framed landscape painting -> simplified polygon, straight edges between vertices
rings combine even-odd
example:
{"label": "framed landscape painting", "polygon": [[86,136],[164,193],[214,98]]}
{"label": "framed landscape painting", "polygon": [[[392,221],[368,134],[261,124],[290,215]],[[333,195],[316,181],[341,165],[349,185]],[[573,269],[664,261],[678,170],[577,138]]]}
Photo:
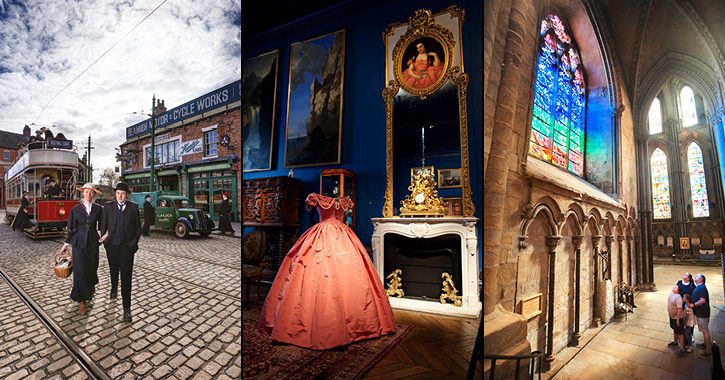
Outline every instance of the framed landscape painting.
{"label": "framed landscape painting", "polygon": [[287,125],[285,144],[285,168],[325,165],[341,163],[341,139],[345,46],[345,29],[310,40],[293,44],[291,49],[290,78],[288,94]]}
{"label": "framed landscape painting", "polygon": [[274,122],[277,78],[278,50],[270,52],[250,59],[243,62],[243,111],[244,115],[243,134],[243,172],[270,170],[272,163],[272,154],[274,131]]}

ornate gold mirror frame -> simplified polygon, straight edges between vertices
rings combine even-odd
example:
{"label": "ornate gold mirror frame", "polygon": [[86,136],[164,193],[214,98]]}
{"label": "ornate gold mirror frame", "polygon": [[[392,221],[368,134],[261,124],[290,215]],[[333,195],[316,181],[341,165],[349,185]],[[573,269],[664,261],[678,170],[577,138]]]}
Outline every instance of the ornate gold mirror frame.
{"label": "ornate gold mirror frame", "polygon": [[[461,160],[462,213],[464,217],[473,217],[475,212],[470,184],[467,123],[467,88],[470,77],[465,73],[458,74],[461,70],[459,66],[452,66],[454,55],[455,40],[450,30],[436,23],[430,11],[425,9],[420,9],[410,16],[408,28],[405,34],[400,37],[393,50],[394,79],[389,81],[388,85],[382,92],[385,103],[384,107],[386,114],[386,187],[384,199],[383,217],[393,217],[393,99],[398,93],[401,88],[410,94],[423,99],[436,91],[449,80],[458,87]],[[404,79],[402,65],[406,48],[412,43],[422,38],[429,38],[440,43],[444,53],[443,71],[436,82],[425,88],[416,88],[409,85]],[[463,21],[464,11],[454,5],[446,10]],[[383,38],[386,42],[388,37],[393,34],[393,29],[398,24],[392,24],[383,34]]]}

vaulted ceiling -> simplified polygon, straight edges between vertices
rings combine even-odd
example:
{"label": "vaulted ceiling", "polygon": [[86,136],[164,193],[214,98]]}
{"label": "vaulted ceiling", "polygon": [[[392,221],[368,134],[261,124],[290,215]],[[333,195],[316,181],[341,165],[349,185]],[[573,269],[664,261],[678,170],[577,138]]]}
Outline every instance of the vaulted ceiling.
{"label": "vaulted ceiling", "polygon": [[641,99],[649,103],[669,77],[679,77],[690,82],[697,82],[703,92],[713,92],[702,96],[709,97],[712,103],[722,104],[725,78],[725,1],[721,0],[599,0],[601,9],[609,25],[614,41],[614,49],[621,62],[628,93],[634,104]]}

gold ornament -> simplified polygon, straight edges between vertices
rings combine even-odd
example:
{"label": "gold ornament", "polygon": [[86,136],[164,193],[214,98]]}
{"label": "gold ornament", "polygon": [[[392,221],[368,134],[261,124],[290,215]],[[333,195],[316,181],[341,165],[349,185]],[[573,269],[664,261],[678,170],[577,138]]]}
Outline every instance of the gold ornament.
{"label": "gold ornament", "polygon": [[441,278],[444,278],[442,291],[443,293],[440,297],[440,301],[442,304],[446,304],[446,298],[454,302],[454,306],[458,307],[462,307],[462,296],[457,296],[458,289],[456,289],[450,274],[443,272]]}
{"label": "gold ornament", "polygon": [[402,271],[399,269],[394,270],[391,274],[386,277],[391,280],[388,284],[388,288],[386,292],[389,297],[396,296],[401,299],[404,295],[401,282],[403,280],[398,275],[402,274]]}
{"label": "gold ornament", "polygon": [[400,212],[400,216],[419,216],[423,217],[427,216],[440,217],[444,216],[446,209],[446,202],[439,198],[435,189],[437,185],[430,170],[424,169],[414,175],[411,185],[407,189],[412,193],[407,195],[405,200],[401,201],[402,205]]}

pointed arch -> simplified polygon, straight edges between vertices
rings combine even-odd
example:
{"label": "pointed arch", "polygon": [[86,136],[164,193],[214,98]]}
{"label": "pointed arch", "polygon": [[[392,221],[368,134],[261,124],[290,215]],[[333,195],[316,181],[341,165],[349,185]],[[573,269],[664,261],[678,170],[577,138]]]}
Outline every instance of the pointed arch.
{"label": "pointed arch", "polygon": [[671,213],[670,196],[669,174],[668,170],[667,157],[664,151],[658,147],[653,152],[650,158],[652,188],[654,219],[667,219],[672,217]]}
{"label": "pointed arch", "polygon": [[687,149],[688,165],[689,172],[693,211],[694,218],[703,217],[709,217],[709,207],[706,180],[704,169],[702,151],[698,143],[692,140]]}

